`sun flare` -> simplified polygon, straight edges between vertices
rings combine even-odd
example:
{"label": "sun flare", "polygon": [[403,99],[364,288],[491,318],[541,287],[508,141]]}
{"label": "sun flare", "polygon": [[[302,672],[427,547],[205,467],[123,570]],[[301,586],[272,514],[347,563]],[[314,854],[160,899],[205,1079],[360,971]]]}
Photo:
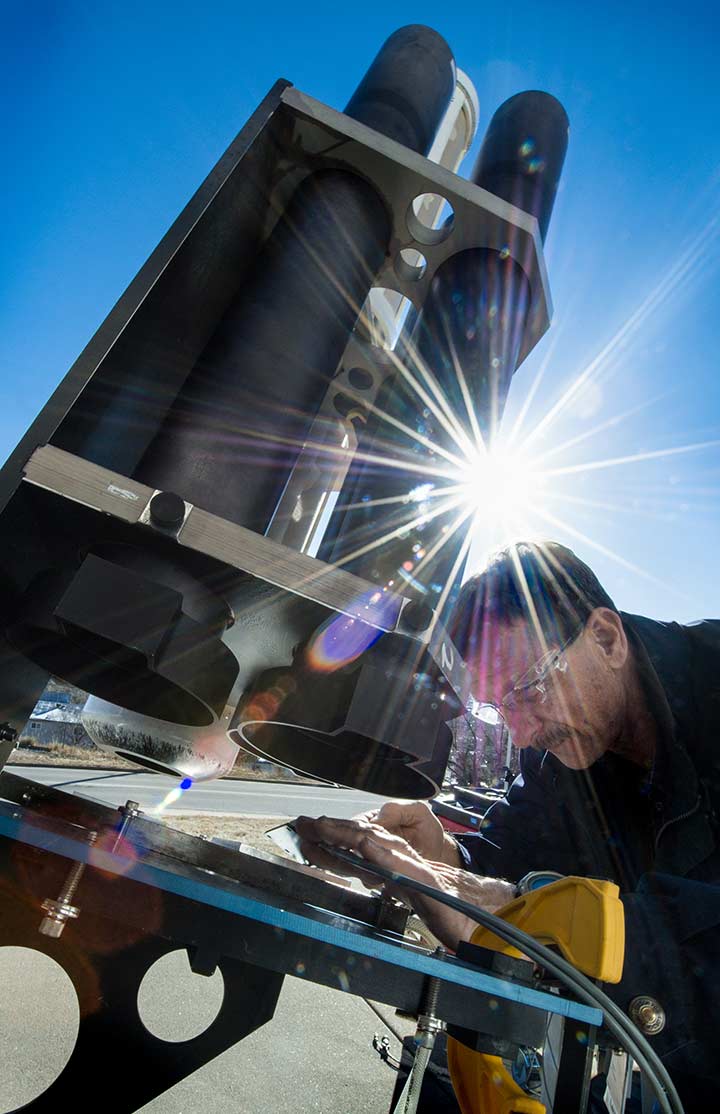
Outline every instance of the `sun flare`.
{"label": "sun flare", "polygon": [[543,485],[543,478],[535,462],[520,450],[514,450],[502,445],[496,445],[490,451],[480,450],[472,455],[461,472],[459,481],[463,498],[475,518],[515,521],[519,517],[526,515],[531,506],[537,508]]}

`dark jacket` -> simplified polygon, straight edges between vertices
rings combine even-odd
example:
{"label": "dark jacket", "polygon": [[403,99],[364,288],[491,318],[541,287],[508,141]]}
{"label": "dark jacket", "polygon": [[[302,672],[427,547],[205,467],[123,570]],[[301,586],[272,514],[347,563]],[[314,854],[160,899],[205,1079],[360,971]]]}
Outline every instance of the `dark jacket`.
{"label": "dark jacket", "polygon": [[664,1031],[649,1039],[667,1066],[688,1111],[717,1108],[720,1061],[720,853],[718,831],[720,808],[720,620],[683,626],[623,614],[623,620],[658,727],[659,742],[653,770],[646,772],[614,755],[606,755],[586,771],[570,771],[551,755],[524,749],[520,761],[521,772],[505,798],[488,812],[482,834],[458,837],[469,866],[475,871],[516,881],[530,870],[542,869],[611,879],[620,885],[626,921],[625,965],[621,984],[604,988],[624,1010],[636,995],[651,995],[665,1008],[667,1020]]}

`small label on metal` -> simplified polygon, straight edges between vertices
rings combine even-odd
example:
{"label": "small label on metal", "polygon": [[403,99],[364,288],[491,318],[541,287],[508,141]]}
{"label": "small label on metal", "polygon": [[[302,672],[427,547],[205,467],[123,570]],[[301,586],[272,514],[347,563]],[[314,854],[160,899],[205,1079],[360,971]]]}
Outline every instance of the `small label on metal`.
{"label": "small label on metal", "polygon": [[107,489],[109,493],[130,501],[136,501],[140,498],[137,494],[129,490],[121,488],[113,484],[110,484]]}
{"label": "small label on metal", "polygon": [[454,666],[454,654],[452,648],[447,646],[447,645],[444,641],[441,645],[441,665],[444,670],[451,671]]}

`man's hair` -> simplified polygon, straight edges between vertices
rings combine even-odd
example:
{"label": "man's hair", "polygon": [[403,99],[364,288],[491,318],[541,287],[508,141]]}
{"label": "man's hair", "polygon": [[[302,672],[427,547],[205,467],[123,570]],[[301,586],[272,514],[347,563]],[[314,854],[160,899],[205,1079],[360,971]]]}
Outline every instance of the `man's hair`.
{"label": "man's hair", "polygon": [[465,659],[474,658],[480,647],[483,636],[499,626],[521,621],[552,645],[568,640],[596,607],[604,607],[617,611],[614,603],[591,569],[569,549],[555,542],[517,542],[493,554],[484,571],[468,580],[461,589],[450,623],[450,635]]}

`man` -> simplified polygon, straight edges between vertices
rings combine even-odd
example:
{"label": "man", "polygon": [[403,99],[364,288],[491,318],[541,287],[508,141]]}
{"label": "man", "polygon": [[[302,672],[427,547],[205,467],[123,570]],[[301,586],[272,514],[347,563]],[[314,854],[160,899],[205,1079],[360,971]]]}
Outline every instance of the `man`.
{"label": "man", "polygon": [[[484,572],[462,587],[451,632],[473,675],[475,697],[499,709],[520,752],[520,773],[506,797],[488,812],[480,835],[449,837],[425,804],[390,804],[358,821],[304,820],[297,825],[309,858],[321,865],[331,865],[316,844],[321,840],[354,850],[370,861],[413,876],[493,911],[513,899],[516,883],[529,871],[541,870],[611,879],[620,886],[626,921],[625,967],[621,984],[604,987],[622,1008],[638,1019],[638,998],[652,998],[657,1024],[646,1026],[646,1035],[665,1062],[688,1111],[717,1108],[716,1062],[720,1047],[720,863],[716,812],[720,811],[720,621],[682,626],[619,613],[591,570],[569,550],[556,543],[519,543],[495,555]],[[429,900],[408,894],[406,898],[448,947],[470,937],[476,923]]]}

